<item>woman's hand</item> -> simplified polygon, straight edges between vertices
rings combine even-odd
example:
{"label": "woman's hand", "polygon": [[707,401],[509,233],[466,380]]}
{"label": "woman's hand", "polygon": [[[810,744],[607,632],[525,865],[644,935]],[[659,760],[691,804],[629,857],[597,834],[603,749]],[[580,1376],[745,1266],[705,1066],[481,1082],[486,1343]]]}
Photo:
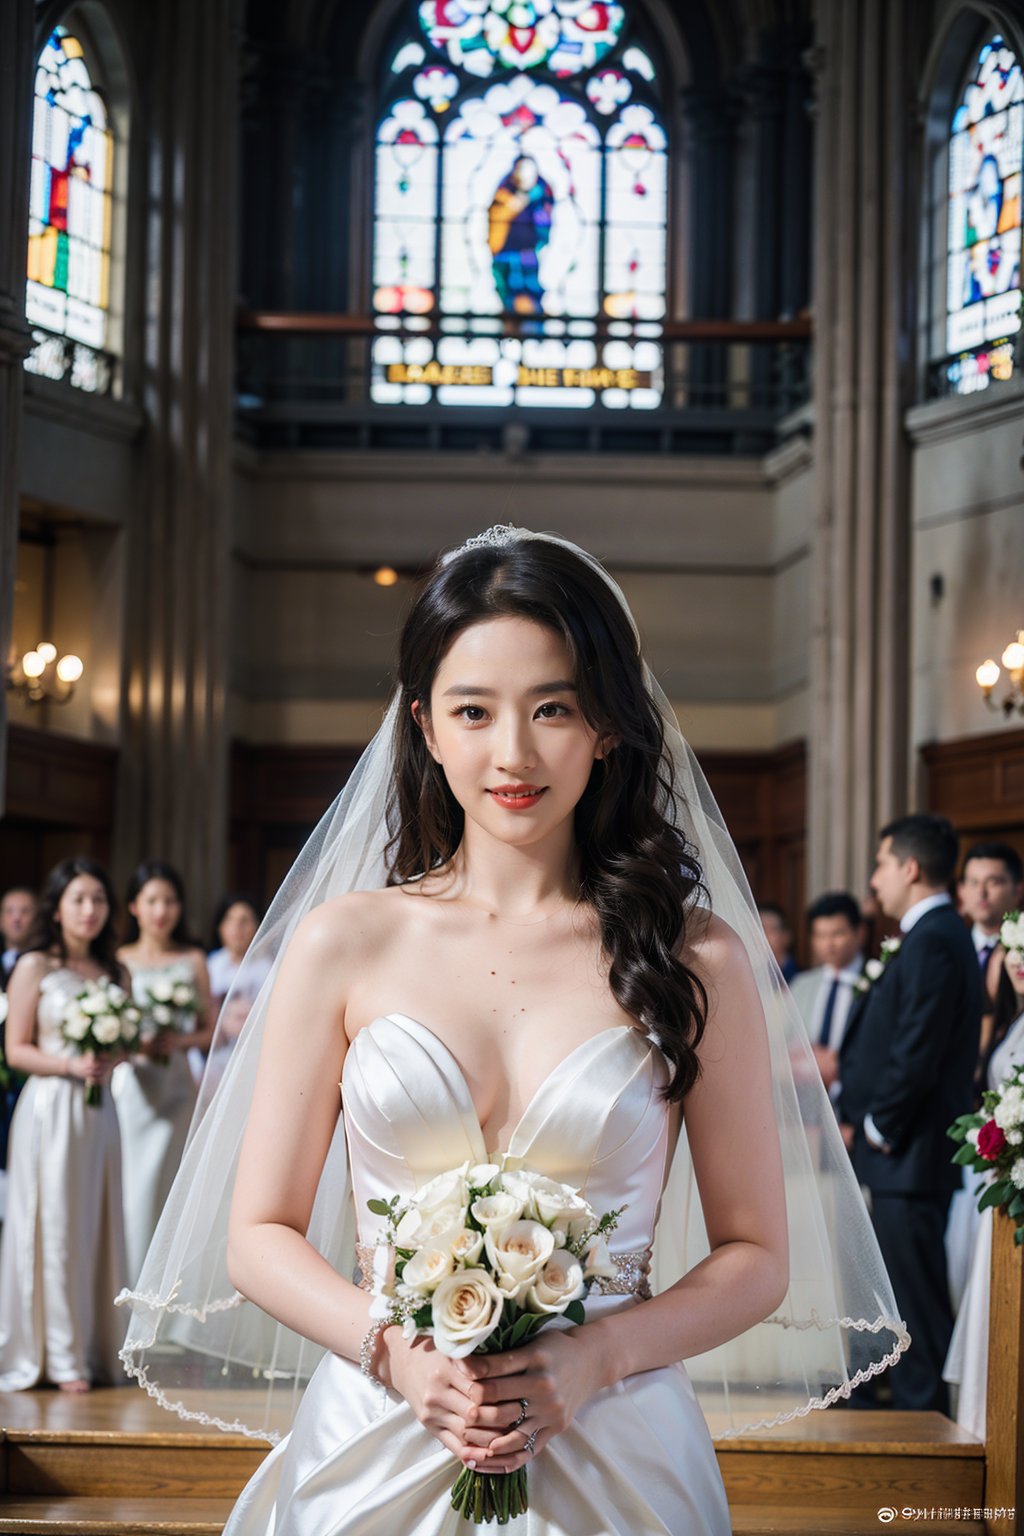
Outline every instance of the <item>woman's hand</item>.
{"label": "woman's hand", "polygon": [[[470,1465],[484,1455],[487,1447],[497,1438],[499,1430],[470,1429],[470,1415],[480,1414],[471,1397],[471,1382],[462,1367],[466,1362],[451,1359],[435,1348],[432,1341],[422,1337],[407,1342],[396,1325],[383,1331],[379,1358],[382,1379],[404,1398],[425,1428],[459,1459]],[[514,1409],[501,1423],[503,1428],[520,1412],[517,1403]]]}
{"label": "woman's hand", "polygon": [[105,1085],[109,1080],[114,1067],[125,1058],[120,1054],[106,1054],[98,1055],[91,1052],[87,1052],[67,1058],[67,1075],[85,1083]]}
{"label": "woman's hand", "polygon": [[[544,1445],[571,1424],[582,1406],[608,1382],[607,1355],[597,1332],[584,1326],[567,1330],[546,1329],[541,1335],[519,1348],[493,1355],[474,1354],[456,1363],[471,1383],[467,1389],[474,1405],[467,1418],[467,1437],[473,1443],[480,1430],[491,1437],[489,1445],[478,1455],[478,1469],[496,1473],[512,1472],[528,1464]],[[525,1399],[529,1409],[522,1424],[514,1430],[509,1427],[521,1414],[521,1399]],[[532,1454],[525,1449],[527,1439],[536,1431]]]}

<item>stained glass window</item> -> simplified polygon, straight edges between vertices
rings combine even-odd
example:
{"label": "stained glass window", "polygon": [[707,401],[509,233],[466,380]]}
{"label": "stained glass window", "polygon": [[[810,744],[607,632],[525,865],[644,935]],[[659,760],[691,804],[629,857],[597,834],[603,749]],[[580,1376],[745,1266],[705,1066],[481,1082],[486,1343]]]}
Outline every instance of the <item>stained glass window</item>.
{"label": "stained glass window", "polygon": [[971,394],[985,388],[992,379],[1008,378],[1013,370],[1013,337],[1021,325],[1021,192],[1024,139],[1024,91],[1020,63],[998,35],[985,44],[954,116],[949,147],[947,304],[946,342],[948,383],[955,393]]}
{"label": "stained glass window", "polygon": [[655,72],[647,53],[630,37],[625,5],[598,0],[421,0],[410,8],[410,38],[397,49],[391,67],[392,90],[377,133],[373,279],[376,322],[371,397],[379,403],[650,408],[661,402],[666,273],[667,137],[661,124]]}
{"label": "stained glass window", "polygon": [[36,71],[31,170],[26,315],[36,342],[25,366],[31,371],[58,378],[69,377],[72,385],[103,393],[112,384],[109,334],[113,166],[114,144],[103,99],[93,85],[79,39],[63,26],[55,27],[43,49]]}

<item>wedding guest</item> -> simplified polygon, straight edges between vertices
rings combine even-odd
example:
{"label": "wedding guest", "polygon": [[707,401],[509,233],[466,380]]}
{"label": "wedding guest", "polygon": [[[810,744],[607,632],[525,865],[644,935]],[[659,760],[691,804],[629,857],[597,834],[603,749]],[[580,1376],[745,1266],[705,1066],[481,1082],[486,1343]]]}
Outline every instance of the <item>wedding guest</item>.
{"label": "wedding guest", "polygon": [[194,1049],[189,1051],[189,1061],[198,1084],[206,1070],[208,1093],[220,1078],[255,999],[271,968],[270,959],[244,961],[246,954],[259,926],[262,915],[254,899],[246,893],[235,892],[225,895],[217,905],[213,926],[213,946],[207,957],[213,1013],[217,1025],[216,1043],[207,1053]]}
{"label": "wedding guest", "polygon": [[954,827],[943,817],[920,814],[902,818],[882,828],[871,885],[885,914],[900,921],[901,943],[852,1015],[840,1053],[841,1118],[853,1125],[853,1160],[858,1176],[871,1192],[872,1218],[899,1306],[914,1343],[891,1375],[892,1407],[948,1412],[948,1390],[941,1375],[953,1326],[944,1242],[947,1211],[961,1175],[950,1159],[947,1126],[970,1106],[973,1073],[977,1055],[983,990],[975,949],[948,896],[958,853]]}
{"label": "wedding guest", "polygon": [[[994,1212],[990,1209],[980,1214],[969,1277],[944,1368],[944,1380],[959,1387],[956,1416],[959,1424],[980,1439],[985,1437],[991,1258]],[[1009,992],[1001,988],[997,998],[997,1020],[1012,1009],[1013,1017],[995,1040],[987,1062],[985,1086],[995,1090],[1024,1060],[1024,953],[1002,950],[1001,972],[1008,982]],[[979,1175],[973,1175],[975,1185],[980,1187]]]}
{"label": "wedding guest", "polygon": [[14,886],[7,890],[0,901],[0,942],[2,949],[0,960],[0,989],[5,987],[19,955],[24,948],[36,914],[38,902],[35,892],[26,886]]}
{"label": "wedding guest", "polygon": [[[133,993],[147,1021],[160,1022],[155,1007],[167,1006],[174,1015],[172,1028],[146,1029],[140,1051],[116,1070],[112,1085],[125,1153],[124,1196],[126,1238],[130,1281],[135,1281],[182,1156],[197,1095],[186,1055],[190,1047],[206,1049],[212,1037],[212,1014],[206,958],[202,949],[191,940],[185,914],[185,890],[180,874],[168,863],[152,860],[139,864],[128,885],[127,906],[132,921],[128,941],[117,954],[130,973]],[[153,995],[183,988],[190,1001],[184,1006],[172,998],[162,1005]]]}
{"label": "wedding guest", "polygon": [[[10,1063],[29,1078],[16,1108],[11,1129],[7,1216],[0,1253],[0,1391],[21,1390],[49,1382],[70,1393],[86,1392],[94,1382],[124,1382],[117,1355],[124,1331],[112,1299],[127,1278],[121,1196],[121,1152],[116,1111],[106,1087],[117,1057],[77,1052],[61,1031],[64,1013],[86,982],[106,976],[127,987],[128,979],[115,957],[114,896],[108,873],[86,857],[63,860],[48,876],[34,925],[10,982],[7,1046]],[[101,1088],[100,1104],[86,1103],[87,1084]]]}
{"label": "wedding guest", "polygon": [[822,894],[807,910],[807,925],[814,967],[796,976],[791,984],[792,994],[804,1020],[823,1082],[831,1097],[837,1096],[839,1052],[864,965],[864,928],[860,909],[855,898],[847,891]]}
{"label": "wedding guest", "polygon": [[[982,1026],[979,1062],[990,1053],[993,1022],[992,1004],[1004,969],[999,943],[999,932],[1004,913],[1020,908],[1024,899],[1024,865],[1018,852],[1006,842],[991,841],[974,844],[965,855],[958,890],[961,913],[971,924],[971,935],[986,984],[987,1004]],[[979,1094],[984,1081],[979,1075],[978,1088]]]}
{"label": "wedding guest", "polygon": [[797,974],[799,968],[792,950],[793,936],[791,925],[784,909],[775,903],[759,903],[758,910],[765,935],[785,980],[790,983]]}

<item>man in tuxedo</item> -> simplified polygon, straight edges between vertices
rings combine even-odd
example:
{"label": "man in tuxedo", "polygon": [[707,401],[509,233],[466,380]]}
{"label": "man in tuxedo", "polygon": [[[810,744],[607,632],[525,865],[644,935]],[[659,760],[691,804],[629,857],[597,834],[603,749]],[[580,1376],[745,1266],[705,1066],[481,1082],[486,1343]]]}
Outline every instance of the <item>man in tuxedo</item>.
{"label": "man in tuxedo", "polygon": [[969,1111],[983,1000],[982,979],[973,943],[948,894],[957,859],[957,836],[946,818],[923,814],[905,817],[882,828],[871,887],[884,914],[900,922],[901,946],[854,1008],[840,1054],[841,1118],[853,1126],[853,1158],[858,1177],[870,1192],[874,1226],[898,1304],[914,1343],[889,1377],[893,1408],[948,1412],[948,1393],[941,1374],[953,1326],[944,1242],[947,1211],[960,1177],[946,1129],[959,1114]]}
{"label": "man in tuxedo", "polygon": [[791,991],[805,1024],[824,1085],[833,1099],[837,1096],[839,1053],[863,968],[864,929],[859,904],[849,892],[842,891],[823,894],[807,910],[807,923],[814,968],[797,975],[791,983]]}
{"label": "man in tuxedo", "polygon": [[37,902],[34,892],[24,887],[12,887],[5,892],[0,903],[0,980],[0,989],[6,989],[7,981],[18,957],[26,942],[36,914]]}
{"label": "man in tuxedo", "polygon": [[998,842],[981,842],[971,847],[965,857],[958,889],[962,914],[971,924],[971,935],[982,971],[986,971],[989,959],[998,945],[1003,916],[1007,911],[1020,909],[1024,895],[1024,869],[1020,855],[1009,844]]}

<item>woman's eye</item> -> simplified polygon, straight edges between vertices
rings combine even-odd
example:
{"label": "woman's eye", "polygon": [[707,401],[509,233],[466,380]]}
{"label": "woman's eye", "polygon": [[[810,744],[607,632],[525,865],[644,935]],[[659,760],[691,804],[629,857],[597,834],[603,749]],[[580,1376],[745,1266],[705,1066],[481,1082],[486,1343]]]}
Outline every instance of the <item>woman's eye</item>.
{"label": "woman's eye", "polygon": [[480,706],[470,704],[466,704],[457,708],[454,712],[457,716],[461,716],[470,723],[477,723],[485,717],[485,710]]}
{"label": "woman's eye", "polygon": [[541,704],[537,712],[542,718],[551,719],[567,716],[569,712],[565,705],[555,702]]}

